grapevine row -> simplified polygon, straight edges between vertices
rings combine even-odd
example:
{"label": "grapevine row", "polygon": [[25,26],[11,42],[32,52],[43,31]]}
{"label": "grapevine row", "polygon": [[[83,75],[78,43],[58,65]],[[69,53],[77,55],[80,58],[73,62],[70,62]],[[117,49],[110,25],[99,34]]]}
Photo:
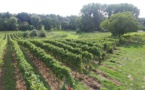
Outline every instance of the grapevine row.
{"label": "grapevine row", "polygon": [[70,51],[73,53],[79,54],[82,53],[80,48],[73,48],[73,47],[60,42],[55,41],[53,40],[54,41],[50,40],[44,40],[44,42],[52,44],[56,46],[61,47]]}
{"label": "grapevine row", "polygon": [[78,55],[82,56],[82,61],[84,65],[85,63],[87,67],[88,66],[91,59],[92,60],[93,59],[93,55],[90,53],[86,51],[82,51],[82,49],[80,48],[73,48],[72,46],[68,45],[65,44],[57,41],[52,40],[54,41],[50,40],[44,40],[44,42],[49,43],[58,47],[63,48],[67,53],[68,51],[74,53],[74,54],[78,54]]}
{"label": "grapevine row", "polygon": [[46,50],[48,51],[46,52],[48,52],[54,56],[59,60],[62,62],[66,65],[70,67],[74,70],[78,71],[82,71],[82,56],[81,55],[77,55],[72,53],[68,51],[66,51],[62,48],[57,47],[48,43],[46,43],[36,40],[32,40],[31,42],[40,47]]}
{"label": "grapevine row", "polygon": [[75,82],[70,72],[70,69],[66,67],[61,65],[61,63],[56,60],[52,57],[46,53],[45,53],[43,49],[36,47],[35,45],[28,41],[18,41],[20,45],[21,45],[29,49],[32,54],[36,56],[40,60],[46,64],[46,66],[48,66],[52,73],[56,75],[55,76],[61,80],[64,80],[65,79],[68,85],[73,87],[75,84]]}
{"label": "grapevine row", "polygon": [[25,80],[28,85],[28,88],[31,90],[48,90],[44,85],[43,83],[39,78],[34,72],[32,66],[26,61],[22,52],[17,42],[18,41],[15,41],[11,40],[11,41],[13,48],[13,49],[15,53],[19,64],[18,64],[20,69],[22,72],[23,76]]}
{"label": "grapevine row", "polygon": [[97,39],[88,40],[90,39],[86,40],[88,39],[80,40],[70,40],[70,39],[59,41],[61,42],[72,45],[73,47],[77,47],[81,46],[84,47],[81,45],[87,45],[89,47],[94,47],[92,46],[96,47],[101,48],[108,52],[108,51],[112,49],[118,44],[118,40],[117,39],[109,38],[103,38],[105,39],[101,39],[95,40]]}
{"label": "grapevine row", "polygon": [[80,44],[73,42],[69,42],[65,40],[59,42],[62,42],[75,48],[78,47],[82,49],[82,51],[87,51],[92,54],[95,56],[93,57],[98,57],[99,58],[103,57],[104,53],[102,49],[98,47],[94,46],[83,45],[79,43]]}
{"label": "grapevine row", "polygon": [[6,47],[7,41],[7,37],[5,40],[0,40],[0,68],[3,64],[3,59],[2,61],[3,57],[4,50]]}

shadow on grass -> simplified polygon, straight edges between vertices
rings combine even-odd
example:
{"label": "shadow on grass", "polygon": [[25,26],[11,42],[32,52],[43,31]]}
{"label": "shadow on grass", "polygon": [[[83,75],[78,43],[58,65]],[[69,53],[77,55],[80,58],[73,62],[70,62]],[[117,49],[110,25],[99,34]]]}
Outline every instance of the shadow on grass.
{"label": "shadow on grass", "polygon": [[130,48],[132,47],[135,48],[143,47],[145,44],[145,42],[123,42],[125,43],[121,44],[121,47]]}

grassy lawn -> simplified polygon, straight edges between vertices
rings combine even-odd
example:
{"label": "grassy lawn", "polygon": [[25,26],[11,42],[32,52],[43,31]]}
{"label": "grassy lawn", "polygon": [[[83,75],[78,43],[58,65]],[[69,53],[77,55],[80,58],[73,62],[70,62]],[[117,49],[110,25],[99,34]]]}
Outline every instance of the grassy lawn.
{"label": "grassy lawn", "polygon": [[[144,51],[145,45],[135,44],[132,44],[128,45],[124,45],[120,47],[120,50],[118,50],[112,55],[110,56],[112,57],[102,63],[108,66],[106,67],[105,67],[101,66],[97,67],[101,70],[107,75],[112,78],[114,78],[120,82],[121,82],[121,86],[123,90],[123,88],[126,90],[145,90],[145,71],[144,73],[145,69],[145,49]],[[113,67],[112,68],[116,69],[117,70],[112,70],[108,68],[107,67]]]}
{"label": "grassy lawn", "polygon": [[51,31],[47,33],[47,38],[52,39],[63,39],[61,38],[66,39],[88,39],[86,38],[94,39],[97,38],[95,39],[99,38],[112,36],[111,35],[111,33],[107,32],[108,33],[104,32],[99,32],[85,33],[77,33],[74,31]]}

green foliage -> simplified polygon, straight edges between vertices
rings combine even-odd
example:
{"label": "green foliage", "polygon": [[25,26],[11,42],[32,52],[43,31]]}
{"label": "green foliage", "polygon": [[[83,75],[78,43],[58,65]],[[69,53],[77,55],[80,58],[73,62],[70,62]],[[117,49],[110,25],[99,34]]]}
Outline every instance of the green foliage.
{"label": "green foliage", "polygon": [[102,23],[101,21],[100,28],[104,30],[109,28],[110,24],[109,20],[108,19],[104,20]]}
{"label": "green foliage", "polygon": [[77,34],[83,32],[81,30],[77,30],[76,32]]}
{"label": "green foliage", "polygon": [[115,4],[105,5],[106,11],[108,15],[108,17],[113,16],[111,15],[116,14],[120,12],[132,12],[132,15],[136,17],[140,16],[139,15],[140,10],[135,6],[131,4],[126,3],[122,3],[120,4]]}
{"label": "green foliage", "polygon": [[46,18],[41,21],[44,26],[44,29],[47,30],[51,30],[51,19],[47,18]]}
{"label": "green foliage", "polygon": [[95,31],[100,29],[99,24],[100,26],[100,24],[105,18],[105,17],[102,12],[104,12],[102,8],[104,7],[100,4],[98,3],[93,3],[83,6],[83,8],[81,10],[82,16],[80,21],[81,25],[80,26],[80,30],[87,32],[90,32]]}
{"label": "green foliage", "polygon": [[[139,9],[135,6],[134,5],[125,3],[121,4],[108,4],[110,5],[95,3],[89,3],[91,4],[84,5],[81,10],[81,14],[82,15],[78,16],[73,15],[64,17],[59,15],[51,14],[45,14],[47,15],[39,14],[31,14],[24,12],[16,14],[11,14],[8,12],[4,13],[0,13],[0,30],[31,30],[35,29],[40,30],[42,29],[42,26],[44,26],[44,29],[47,30],[77,30],[78,28],[82,31],[89,32],[98,31],[102,30],[100,28],[100,24],[104,19],[109,18],[110,18],[110,16],[119,12],[124,12],[128,11],[133,13],[131,14],[137,18],[139,15]],[[141,22],[144,24],[145,26],[145,22]]]}
{"label": "green foliage", "polygon": [[9,29],[12,30],[17,30],[17,23],[18,19],[17,18],[12,16],[11,18],[10,16],[9,23]]}
{"label": "green foliage", "polygon": [[33,37],[46,37],[46,33],[48,33],[44,30],[40,30],[39,33],[37,30],[29,31],[28,30],[24,32],[23,35],[24,38]]}
{"label": "green foliage", "polygon": [[145,31],[145,27],[140,28]]}
{"label": "green foliage", "polygon": [[1,41],[0,46],[1,50],[0,48],[0,69],[2,67],[4,63],[2,59],[3,57],[3,52],[6,47],[7,40],[0,40]]}
{"label": "green foliage", "polygon": [[103,28],[107,28],[112,34],[114,36],[119,36],[119,37],[124,34],[130,32],[137,31],[137,30],[139,27],[139,25],[136,19],[132,14],[133,13],[128,12],[124,12],[122,13],[118,13],[113,15],[108,19],[102,22],[101,25],[102,30]]}
{"label": "green foliage", "polygon": [[81,73],[82,67],[82,60],[81,55],[78,55],[74,53],[74,55],[72,52],[66,51],[62,48],[57,47],[48,43],[44,43],[40,41],[36,40],[38,41],[33,41],[35,40],[31,41],[32,42],[36,45],[43,48],[47,50],[47,52],[51,53],[52,55],[56,57],[62,62],[73,69],[73,70],[80,71]]}
{"label": "green foliage", "polygon": [[39,15],[33,14],[31,17],[31,22],[35,29],[40,30],[41,30],[42,26],[41,23],[41,19]]}
{"label": "green foliage", "polygon": [[[100,24],[104,19],[109,17],[109,19],[111,15],[112,16],[114,14],[121,12],[127,12],[127,11],[131,12],[133,16],[138,17],[139,15],[139,9],[136,7],[134,5],[125,3],[121,4],[115,4],[105,5],[107,4],[103,5],[98,3],[93,3],[83,6],[83,8],[81,10],[81,17],[80,19],[79,17],[77,22],[79,22],[78,26],[79,24],[78,28],[81,28],[79,29],[86,32],[99,31],[100,29]],[[109,23],[109,21],[105,20],[107,21],[103,22],[107,24],[103,24],[102,22],[101,28],[107,29],[106,28],[108,27]]]}
{"label": "green foliage", "polygon": [[28,30],[24,32],[23,35],[24,38],[28,38],[30,35],[30,30],[29,32]]}
{"label": "green foliage", "polygon": [[[50,70],[51,70],[54,75],[55,73],[55,76],[61,80],[67,79],[66,80],[67,85],[74,87],[75,86],[75,82],[73,78],[70,73],[70,69],[66,67],[61,65],[61,63],[56,60],[55,59],[45,52],[44,51],[43,49],[37,47],[33,44],[28,41],[19,41],[19,45],[20,44],[29,49],[31,53],[41,60],[43,61],[41,62],[44,62],[46,66],[48,66]],[[40,45],[43,45],[43,43],[40,43]],[[35,42],[37,42],[36,40]],[[43,90],[42,88],[41,90]]]}
{"label": "green foliage", "polygon": [[30,14],[29,14],[25,12],[20,12],[22,13],[19,13],[15,16],[18,18],[19,22],[23,22],[21,23],[26,22],[29,24],[32,23],[30,21],[31,17]]}
{"label": "green foliage", "polygon": [[41,30],[39,33],[39,37],[46,37],[46,33],[48,33],[44,30]]}
{"label": "green foliage", "polygon": [[17,27],[18,19],[16,17],[12,16],[9,18],[4,18],[0,17],[0,30],[17,30],[17,29],[18,25]]}
{"label": "green foliage", "polygon": [[34,37],[38,36],[38,31],[36,29],[32,31],[31,30],[30,37]]}
{"label": "green foliage", "polygon": [[27,85],[28,83],[28,88],[31,90],[38,90],[36,89],[42,90],[46,90],[48,89],[44,86],[43,82],[39,79],[39,75],[38,77],[33,70],[32,66],[26,61],[24,56],[17,42],[12,40],[11,41],[12,45],[18,61],[19,65],[18,65],[20,69],[22,72],[23,76],[26,81]]}
{"label": "green foliage", "polygon": [[20,29],[18,30],[32,30],[33,28],[31,24],[30,26],[28,22],[22,22],[24,23],[20,23],[18,28]]}

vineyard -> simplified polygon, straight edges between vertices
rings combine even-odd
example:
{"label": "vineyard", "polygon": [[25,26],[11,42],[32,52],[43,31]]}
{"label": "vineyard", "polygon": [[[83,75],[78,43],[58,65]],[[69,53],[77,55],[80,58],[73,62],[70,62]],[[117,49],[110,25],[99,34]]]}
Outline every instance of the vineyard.
{"label": "vineyard", "polygon": [[[117,55],[121,52],[118,48],[119,40],[114,38],[109,37],[109,34],[106,39],[106,37],[93,38],[92,36],[89,38],[85,38],[73,39],[65,38],[61,39],[57,38],[23,38],[23,32],[2,32],[0,35],[0,90],[72,90],[124,90],[124,82],[127,77],[123,76],[121,70],[116,68],[121,66],[120,60],[113,60],[106,61],[110,58],[114,56],[111,55]],[[128,37],[127,35],[123,37]]]}

